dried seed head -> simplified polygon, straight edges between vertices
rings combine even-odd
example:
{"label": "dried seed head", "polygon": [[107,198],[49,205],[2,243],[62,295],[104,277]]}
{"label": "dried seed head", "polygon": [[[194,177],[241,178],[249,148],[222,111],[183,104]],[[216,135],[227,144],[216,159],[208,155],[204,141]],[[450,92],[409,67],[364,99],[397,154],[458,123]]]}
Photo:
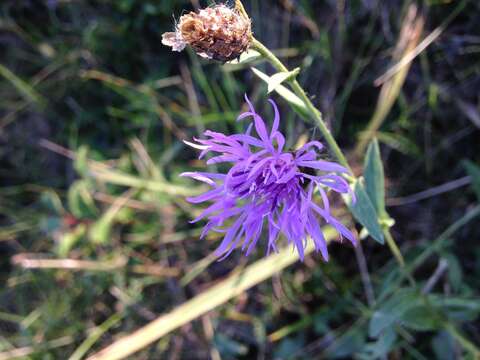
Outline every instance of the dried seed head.
{"label": "dried seed head", "polygon": [[172,47],[172,51],[182,51],[186,45],[190,45],[195,51],[199,55],[205,58],[226,62],[239,57],[243,52],[247,50],[250,44],[252,35],[251,30],[251,21],[236,10],[224,5],[218,5],[201,10],[197,13],[191,12],[181,17],[175,31],[163,34],[162,41],[164,45]]}

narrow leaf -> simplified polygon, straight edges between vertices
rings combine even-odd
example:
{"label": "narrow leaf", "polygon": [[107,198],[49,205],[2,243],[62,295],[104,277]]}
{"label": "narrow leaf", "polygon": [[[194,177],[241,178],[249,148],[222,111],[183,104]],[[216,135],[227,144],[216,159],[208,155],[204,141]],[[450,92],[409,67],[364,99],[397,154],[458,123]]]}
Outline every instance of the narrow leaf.
{"label": "narrow leaf", "polygon": [[281,72],[277,73],[270,77],[269,81],[267,82],[268,86],[268,94],[269,94],[277,89],[279,85],[283,84],[282,83],[295,77],[299,74],[301,68],[297,68],[293,70],[288,72]]}
{"label": "narrow leaf", "polygon": [[442,256],[448,262],[448,271],[447,275],[448,279],[453,291],[456,292],[460,291],[460,290],[463,285],[462,279],[463,277],[462,268],[461,264],[459,260],[455,254],[447,253]]}
{"label": "narrow leaf", "polygon": [[60,240],[57,246],[57,253],[59,257],[66,257],[69,253],[72,248],[85,236],[87,232],[87,228],[85,224],[79,224],[71,231],[63,235]]}
{"label": "narrow leaf", "polygon": [[0,63],[0,77],[4,78],[12,84],[15,88],[25,99],[34,103],[42,108],[46,107],[47,100],[34,89],[28,82],[21,79],[7,68]]}
{"label": "narrow leaf", "polygon": [[365,187],[367,193],[379,217],[382,218],[386,216],[385,203],[384,171],[377,139],[374,139],[370,144],[367,151],[364,167]]}
{"label": "narrow leaf", "polygon": [[377,341],[370,343],[366,344],[363,349],[364,354],[366,359],[378,359],[386,357],[391,350],[394,344],[397,337],[396,332],[393,328],[389,328],[389,329],[383,332]]}
{"label": "narrow leaf", "polygon": [[417,157],[422,156],[422,153],[418,146],[412,141],[406,137],[402,135],[394,133],[384,132],[377,132],[377,137],[379,141],[398,151],[402,153],[413,157]]}
{"label": "narrow leaf", "polygon": [[90,332],[89,336],[84,341],[75,351],[69,358],[69,360],[81,360],[88,351],[101,337],[105,333],[114,326],[121,321],[124,315],[119,313],[115,313],[115,314],[108,318],[107,320]]}
{"label": "narrow leaf", "polygon": [[82,176],[86,176],[88,173],[89,168],[88,163],[89,148],[88,147],[83,145],[78,150],[73,165],[78,174]]}
{"label": "narrow leaf", "polygon": [[113,219],[104,216],[90,227],[89,233],[89,237],[93,244],[105,244],[110,240],[111,230],[113,226]]}
{"label": "narrow leaf", "polygon": [[[291,104],[298,110],[304,114],[308,113],[307,112],[306,106],[304,102],[300,98],[287,88],[283,85],[279,85],[275,90],[278,94]],[[252,67],[251,69],[256,76],[257,76],[268,84],[271,77],[257,69]]]}
{"label": "narrow leaf", "polygon": [[348,330],[335,339],[333,343],[329,345],[325,352],[325,358],[335,359],[340,358],[352,358],[353,354],[358,354],[361,350],[365,348],[366,334],[363,328],[361,320],[355,324]]}
{"label": "narrow leaf", "polygon": [[429,307],[423,304],[414,307],[405,312],[401,318],[401,323],[406,327],[415,331],[431,331],[435,330],[440,329],[442,325],[439,320],[438,309]]}
{"label": "narrow leaf", "polygon": [[76,180],[70,187],[68,191],[67,197],[68,201],[68,206],[71,213],[77,218],[82,219],[95,216],[98,212],[95,206],[95,203],[90,193],[89,184],[86,180]]}
{"label": "narrow leaf", "polygon": [[358,222],[365,227],[369,234],[373,238],[379,243],[384,244],[384,238],[381,227],[378,220],[377,213],[367,193],[363,184],[362,179],[358,179],[354,185],[354,192],[356,197],[356,201],[353,205],[351,197],[346,196],[346,201],[353,215]]}
{"label": "narrow leaf", "polygon": [[398,321],[410,310],[418,306],[419,300],[419,295],[417,291],[409,289],[405,289],[400,291],[394,296],[383,304],[378,310],[374,312],[369,324],[369,335],[375,338],[379,336],[382,331],[392,326]]}
{"label": "narrow leaf", "polygon": [[227,62],[227,64],[236,65],[249,63],[254,61],[260,58],[261,54],[258,52],[254,50],[251,49],[247,51],[242,53],[239,58],[235,59],[231,61]]}

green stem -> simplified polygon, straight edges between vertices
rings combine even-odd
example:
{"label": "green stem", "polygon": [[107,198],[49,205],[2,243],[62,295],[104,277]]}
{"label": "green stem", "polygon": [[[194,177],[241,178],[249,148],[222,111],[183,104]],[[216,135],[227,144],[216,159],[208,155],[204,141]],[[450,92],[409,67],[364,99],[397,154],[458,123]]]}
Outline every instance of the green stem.
{"label": "green stem", "polygon": [[406,272],[405,267],[405,261],[402,254],[393,237],[391,234],[390,229],[388,226],[383,229],[383,233],[390,250],[394,256],[398,263],[401,271],[412,286],[416,283],[412,275]]}
{"label": "green stem", "polygon": [[474,359],[479,359],[480,357],[480,349],[473,343],[462,334],[453,324],[449,323],[445,324],[445,328],[458,342],[466,351],[470,352]]}
{"label": "green stem", "polygon": [[249,17],[241,1],[239,0],[235,0],[235,8],[247,19],[249,19]]}
{"label": "green stem", "polygon": [[405,265],[405,262],[402,254],[391,234],[389,228],[385,228],[383,231],[384,236],[389,247],[391,251],[397,260],[397,261],[402,269]]}
{"label": "green stem", "polygon": [[[292,89],[302,100],[305,104],[308,111],[315,120],[319,129],[328,145],[330,149],[334,154],[339,162],[351,172],[351,169],[343,153],[323,120],[322,115],[319,110],[315,108],[315,107],[308,97],[305,91],[295,78],[290,81]],[[254,38],[252,38],[251,48],[257,51],[275,67],[279,72],[288,72],[288,68],[265,46],[261,42]]]}

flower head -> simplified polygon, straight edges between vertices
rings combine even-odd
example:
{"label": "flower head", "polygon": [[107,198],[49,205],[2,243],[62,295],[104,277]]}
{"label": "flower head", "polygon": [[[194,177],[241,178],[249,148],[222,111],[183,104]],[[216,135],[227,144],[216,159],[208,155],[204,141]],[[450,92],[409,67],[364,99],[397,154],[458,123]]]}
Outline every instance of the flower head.
{"label": "flower head", "polygon": [[[200,158],[211,152],[217,154],[208,160],[206,164],[232,163],[231,169],[225,174],[202,172],[189,172],[181,174],[207,184],[212,188],[201,195],[187,199],[192,203],[212,202],[193,223],[204,219],[208,220],[202,234],[203,238],[210,230],[226,234],[215,253],[225,259],[243,240],[241,249],[248,255],[254,249],[264,230],[267,236],[266,252],[277,251],[277,239],[282,233],[289,243],[294,245],[303,261],[307,241],[310,236],[316,249],[321,252],[324,259],[328,260],[327,244],[320,226],[320,222],[330,224],[343,236],[355,244],[355,237],[347,228],[331,215],[327,192],[331,190],[338,193],[350,193],[349,183],[340,175],[349,172],[344,167],[336,163],[319,159],[318,153],[324,148],[319,141],[310,141],[294,152],[284,151],[285,138],[279,131],[280,116],[276,104],[270,99],[275,114],[272,129],[268,130],[264,121],[255,111],[250,101],[246,98],[250,110],[239,116],[238,120],[249,118],[254,119],[244,134],[226,135],[211,131],[204,132],[206,139],[195,139],[195,143],[185,142],[189,145],[201,151]],[[313,197],[314,191],[318,191],[322,200],[322,206],[315,203]],[[258,137],[252,136],[253,127]]]}
{"label": "flower head", "polygon": [[226,62],[239,57],[242,53],[248,49],[251,41],[251,21],[237,10],[222,4],[203,9],[197,13],[191,12],[185,15],[181,16],[175,32],[168,32],[162,35],[162,44],[172,47],[172,51],[181,51],[189,44],[197,54],[205,58]]}

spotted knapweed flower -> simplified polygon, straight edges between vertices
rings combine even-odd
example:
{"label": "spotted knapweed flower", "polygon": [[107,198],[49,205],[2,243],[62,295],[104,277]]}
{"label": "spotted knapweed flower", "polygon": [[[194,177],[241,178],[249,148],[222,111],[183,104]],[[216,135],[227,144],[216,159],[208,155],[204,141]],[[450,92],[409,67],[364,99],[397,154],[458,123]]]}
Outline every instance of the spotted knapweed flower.
{"label": "spotted knapweed flower", "polygon": [[181,51],[188,45],[192,47],[199,56],[206,58],[224,62],[232,60],[239,57],[243,52],[247,50],[250,44],[252,36],[251,29],[251,21],[243,14],[239,10],[220,4],[200,10],[198,13],[192,12],[181,16],[174,32],[168,32],[163,34],[162,41],[164,45],[172,47],[172,51]]}
{"label": "spotted knapweed flower", "polygon": [[[355,244],[356,240],[353,234],[345,226],[332,216],[327,191],[331,190],[342,194],[351,192],[348,182],[341,175],[348,173],[347,169],[336,163],[319,159],[318,152],[323,149],[323,145],[317,141],[308,142],[299,149],[293,152],[284,151],[285,137],[279,132],[280,114],[275,102],[269,100],[274,110],[274,117],[272,129],[268,130],[261,116],[256,113],[250,101],[246,98],[250,110],[238,116],[238,121],[250,117],[254,119],[244,134],[227,135],[207,130],[204,134],[207,139],[194,139],[195,143],[185,142],[192,147],[201,150],[200,159],[210,152],[216,153],[206,164],[232,163],[231,169],[225,174],[204,172],[187,172],[180,175],[204,182],[213,188],[199,196],[186,199],[192,203],[212,202],[193,223],[206,218],[208,221],[202,233],[202,238],[210,231],[224,233],[223,239],[216,251],[217,256],[225,258],[243,241],[241,248],[248,256],[255,247],[265,229],[267,254],[277,250],[277,241],[282,233],[289,244],[294,244],[302,261],[307,241],[311,237],[316,251],[320,251],[324,259],[328,260],[327,244],[319,223],[327,223],[334,227],[340,235],[345,237]],[[316,203],[313,197],[316,190],[322,200],[322,206]],[[258,138],[250,135],[254,126]]]}

